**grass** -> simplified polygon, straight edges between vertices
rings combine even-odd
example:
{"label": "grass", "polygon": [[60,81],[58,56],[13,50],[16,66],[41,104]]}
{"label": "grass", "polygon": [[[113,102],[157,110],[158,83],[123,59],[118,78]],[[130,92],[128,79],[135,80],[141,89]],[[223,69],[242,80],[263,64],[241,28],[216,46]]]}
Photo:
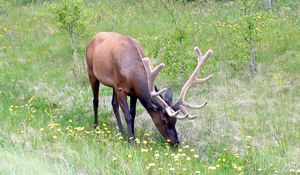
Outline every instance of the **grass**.
{"label": "grass", "polygon": [[[84,64],[84,49],[91,36],[100,31],[115,31],[132,36],[139,40],[147,56],[157,58],[156,62],[165,62],[167,66],[160,78],[159,86],[172,86],[177,98],[181,87],[196,61],[192,52],[194,45],[206,50],[211,47],[215,52],[203,70],[203,76],[214,72],[214,78],[207,83],[193,87],[189,93],[188,100],[194,103],[207,100],[209,105],[201,111],[194,110],[190,112],[200,116],[194,121],[179,121],[177,127],[182,145],[177,149],[170,148],[159,134],[145,110],[139,105],[136,121],[137,146],[133,148],[128,145],[126,138],[122,138],[117,132],[117,126],[111,107],[111,90],[101,85],[99,130],[93,131],[92,95],[85,73],[79,81],[75,80],[72,70],[71,48],[66,35],[58,30],[51,5],[58,2],[42,2],[19,4],[12,2],[3,3],[0,15],[0,68],[0,161],[0,174],[299,174],[300,168],[300,81],[299,77],[300,55],[299,4],[295,1],[283,1],[275,5],[274,14],[264,17],[265,26],[259,33],[261,39],[256,42],[256,50],[259,73],[253,77],[247,73],[247,54],[246,45],[241,34],[242,28],[240,24],[240,5],[236,2],[178,3],[165,7],[161,1],[152,1],[147,3],[118,1],[87,1],[88,25],[86,35],[81,38],[78,57],[82,59],[78,64]],[[181,43],[176,39],[180,28],[184,28],[184,38]],[[169,10],[174,12],[178,24],[177,29]]]}

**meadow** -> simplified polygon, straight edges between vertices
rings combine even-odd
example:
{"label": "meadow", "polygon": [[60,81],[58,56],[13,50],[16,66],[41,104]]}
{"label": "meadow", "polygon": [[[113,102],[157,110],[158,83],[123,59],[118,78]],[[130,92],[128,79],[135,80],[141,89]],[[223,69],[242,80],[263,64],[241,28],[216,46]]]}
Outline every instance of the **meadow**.
{"label": "meadow", "polygon": [[[253,20],[256,26],[255,57],[257,64],[257,72],[253,75],[248,71],[249,53],[249,45],[245,39],[247,28],[241,3],[237,1],[162,1],[88,0],[84,2],[86,28],[79,38],[77,58],[73,59],[70,41],[67,34],[59,29],[56,14],[53,7],[59,5],[60,1],[24,0],[0,1],[0,164],[0,174],[163,174],[300,174],[300,7],[300,3],[295,0],[274,1],[272,13],[268,11],[267,1],[259,1],[253,9]],[[204,67],[201,76],[213,73],[214,77],[207,83],[192,86],[187,95],[189,101],[194,103],[208,101],[208,106],[203,109],[190,111],[199,116],[194,120],[177,121],[177,129],[181,143],[178,148],[171,148],[158,132],[144,108],[138,103],[136,122],[136,147],[129,146],[127,139],[119,134],[111,105],[112,89],[100,85],[99,121],[100,125],[97,130],[93,130],[92,92],[89,84],[85,66],[85,47],[92,36],[101,31],[114,31],[136,38],[144,48],[146,56],[154,59],[153,64],[164,62],[166,66],[158,80],[158,87],[171,87],[177,100],[181,87],[197,62],[192,49],[197,46],[204,51],[211,49],[215,51]]]}

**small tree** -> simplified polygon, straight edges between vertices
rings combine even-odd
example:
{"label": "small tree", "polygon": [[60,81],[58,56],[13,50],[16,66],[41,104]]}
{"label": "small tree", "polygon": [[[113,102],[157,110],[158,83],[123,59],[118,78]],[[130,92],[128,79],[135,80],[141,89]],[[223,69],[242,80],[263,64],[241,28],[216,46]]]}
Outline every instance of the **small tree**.
{"label": "small tree", "polygon": [[180,19],[180,15],[176,14],[176,2],[173,0],[162,0],[159,2],[161,2],[164,8],[169,16],[171,20],[171,22],[174,28],[170,31],[170,35],[163,39],[161,42],[162,47],[166,49],[163,55],[160,59],[164,62],[169,65],[164,69],[168,70],[168,76],[173,76],[177,74],[175,73],[179,73],[180,77],[188,76],[187,75],[190,67],[193,67],[188,65],[187,66],[185,59],[187,57],[186,50],[186,45],[188,33],[188,29],[186,28],[187,24],[191,21],[187,20],[184,20]]}
{"label": "small tree", "polygon": [[246,22],[245,39],[246,41],[249,45],[249,60],[249,70],[251,74],[255,74],[257,71],[257,67],[255,59],[255,41],[257,34],[257,20],[256,15],[253,15],[252,11],[254,7],[256,2],[253,0],[239,0],[241,1],[243,5],[241,9],[243,10],[244,16],[244,21]]}
{"label": "small tree", "polygon": [[57,15],[58,24],[58,28],[63,32],[67,32],[70,42],[72,51],[73,65],[73,74],[77,83],[82,80],[84,81],[85,78],[83,78],[85,74],[85,67],[82,63],[78,58],[77,53],[79,41],[81,37],[85,34],[86,24],[86,16],[84,8],[84,1],[82,0],[61,0],[59,1],[61,2],[54,6],[54,10]]}
{"label": "small tree", "polygon": [[269,4],[269,12],[272,13],[273,0],[268,0]]}
{"label": "small tree", "polygon": [[73,56],[74,57],[76,58],[79,39],[86,32],[84,32],[86,28],[86,17],[84,9],[84,4],[83,0],[62,0],[59,4],[55,6],[55,12],[58,16],[58,26],[60,30],[67,33],[70,40]]}

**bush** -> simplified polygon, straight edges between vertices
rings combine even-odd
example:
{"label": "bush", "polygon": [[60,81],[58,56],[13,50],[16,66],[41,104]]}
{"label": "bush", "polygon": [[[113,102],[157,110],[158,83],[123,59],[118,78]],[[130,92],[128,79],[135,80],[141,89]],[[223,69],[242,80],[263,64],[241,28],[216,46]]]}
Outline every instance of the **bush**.
{"label": "bush", "polygon": [[86,80],[85,73],[86,73],[85,68],[85,64],[83,60],[83,59],[78,58],[77,54],[79,41],[85,34],[87,24],[86,20],[87,16],[84,9],[84,1],[82,0],[61,0],[61,2],[54,6],[54,11],[56,15],[57,13],[57,24],[59,29],[63,32],[67,33],[69,38],[72,50],[73,64],[73,74],[77,83],[79,82],[83,82],[83,84]]}
{"label": "bush", "polygon": [[60,30],[67,33],[69,37],[73,53],[73,55],[76,54],[77,50],[78,43],[80,38],[81,37],[85,34],[86,24],[86,17],[87,19],[84,9],[84,4],[83,0],[62,0],[59,4],[54,6],[54,11],[57,15],[57,19],[58,23],[57,24]]}

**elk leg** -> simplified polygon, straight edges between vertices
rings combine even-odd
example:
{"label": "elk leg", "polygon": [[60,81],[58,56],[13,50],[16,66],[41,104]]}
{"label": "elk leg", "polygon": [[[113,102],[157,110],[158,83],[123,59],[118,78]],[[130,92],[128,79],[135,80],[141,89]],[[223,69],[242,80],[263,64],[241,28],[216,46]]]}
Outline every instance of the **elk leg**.
{"label": "elk leg", "polygon": [[132,117],[132,130],[134,134],[134,122],[136,114],[136,107],[137,97],[131,96],[130,99],[130,113]]}
{"label": "elk leg", "polygon": [[99,94],[99,87],[100,83],[99,80],[97,80],[95,76],[90,74],[89,75],[90,82],[93,92],[93,101],[94,117],[94,128],[95,130],[98,125],[98,106],[99,102],[98,98]]}
{"label": "elk leg", "polygon": [[125,93],[122,89],[116,89],[116,93],[118,102],[121,107],[122,110],[124,114],[127,125],[129,138],[129,141],[131,145],[135,145],[134,138],[134,132],[132,128],[133,128],[132,124],[133,122],[133,118],[129,110],[129,107],[127,101],[127,97]]}
{"label": "elk leg", "polygon": [[113,108],[113,110],[117,121],[118,129],[119,127],[119,131],[123,136],[125,133],[120,117],[119,109],[119,105],[118,103],[116,94],[115,89],[113,89],[113,93],[112,102],[111,101]]}

